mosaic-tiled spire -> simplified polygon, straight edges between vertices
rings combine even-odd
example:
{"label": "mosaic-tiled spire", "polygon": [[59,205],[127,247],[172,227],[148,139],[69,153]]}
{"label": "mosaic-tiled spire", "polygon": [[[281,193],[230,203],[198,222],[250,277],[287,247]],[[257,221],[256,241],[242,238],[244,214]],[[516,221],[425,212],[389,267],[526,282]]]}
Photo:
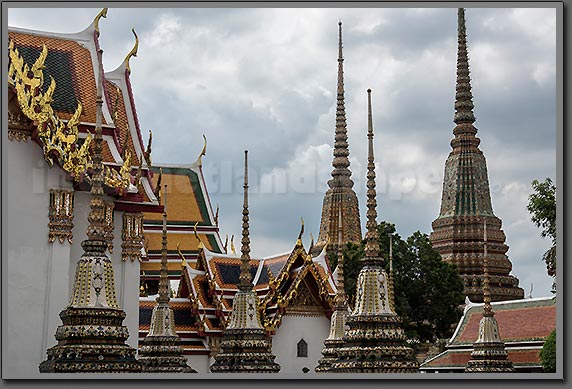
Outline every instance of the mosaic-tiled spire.
{"label": "mosaic-tiled spire", "polygon": [[371,91],[368,89],[368,141],[369,145],[367,182],[368,192],[368,235],[366,235],[366,253],[362,260],[363,266],[359,273],[356,288],[356,302],[353,310],[346,320],[347,326],[343,340],[343,346],[336,350],[337,359],[331,363],[330,372],[353,373],[414,373],[418,371],[418,365],[413,350],[406,344],[406,337],[401,324],[401,320],[394,311],[390,299],[391,291],[387,275],[381,266],[381,259],[379,255],[379,247],[372,240],[377,240],[375,190],[375,179],[373,149],[373,127],[371,117]]}
{"label": "mosaic-tiled spire", "polygon": [[389,279],[388,283],[389,293],[389,297],[390,309],[394,312],[395,312],[395,308],[394,285],[393,262],[393,244],[392,235],[390,235],[389,238]]}
{"label": "mosaic-tiled spire", "polygon": [[271,340],[261,322],[259,309],[259,299],[252,286],[250,270],[250,249],[248,207],[248,174],[247,151],[245,151],[245,165],[243,210],[241,271],[239,277],[239,291],[234,295],[231,316],[220,343],[220,351],[215,357],[215,361],[209,370],[214,373],[277,373],[281,367],[274,361],[275,357],[272,353]]}
{"label": "mosaic-tiled spire", "polygon": [[483,298],[484,303],[483,310],[483,316],[479,324],[479,334],[477,339],[473,345],[473,350],[471,354],[471,359],[468,363],[465,370],[467,372],[514,372],[514,368],[511,361],[508,358],[508,354],[505,349],[505,345],[501,338],[498,327],[498,323],[494,317],[494,313],[491,303],[491,297],[489,285],[488,263],[487,240],[487,226],[485,220],[484,225],[484,251],[483,255],[484,269],[484,275]]}
{"label": "mosaic-tiled spire", "polygon": [[87,239],[82,242],[84,252],[77,264],[72,294],[69,304],[60,314],[63,323],[56,331],[57,345],[47,350],[48,359],[40,364],[40,372],[141,372],[141,365],[135,358],[136,350],[124,343],[129,336],[128,329],[121,324],[126,316],[117,303],[115,290],[113,265],[105,252],[108,246],[105,234],[105,204],[103,200],[102,123],[102,50],[98,50],[99,73],[97,78],[96,121],[93,152],[93,170],[91,185],[90,211],[88,217]]}
{"label": "mosaic-tiled spire", "polygon": [[330,321],[330,330],[328,338],[325,339],[322,351],[323,356],[314,370],[319,373],[329,371],[332,364],[337,358],[337,350],[344,345],[343,338],[345,331],[346,322],[349,311],[347,300],[344,288],[344,264],[342,238],[342,227],[343,223],[341,210],[339,210],[338,229],[338,261],[336,271],[337,275],[335,305]]}
{"label": "mosaic-tiled spire", "polygon": [[456,84],[455,111],[454,121],[456,124],[467,123],[471,124],[475,122],[473,99],[471,90],[469,64],[468,58],[466,36],[465,13],[464,8],[458,8],[458,41],[457,64],[457,79]]}
{"label": "mosaic-tiled spire", "polygon": [[482,225],[485,218],[490,229],[490,261],[491,295],[492,301],[512,300],[525,297],[523,289],[518,287],[519,282],[517,278],[511,275],[512,265],[506,254],[508,247],[505,243],[505,235],[501,228],[503,223],[493,212],[490,193],[486,160],[483,153],[479,148],[480,140],[476,135],[478,130],[472,125],[475,121],[473,99],[470,82],[465,19],[465,11],[461,7],[458,11],[458,40],[456,92],[454,121],[456,125],[453,131],[454,137],[451,143],[452,150],[446,162],[440,213],[432,225],[433,231],[430,238],[433,246],[441,255],[444,261],[456,265],[460,274],[464,281],[464,293],[472,302],[482,302],[484,281],[483,272],[482,241]]}
{"label": "mosaic-tiled spire", "polygon": [[[324,198],[319,235],[316,243],[311,253],[317,255],[329,241],[336,242],[338,209],[341,209],[345,223],[343,234],[342,245],[351,242],[358,244],[361,240],[361,225],[359,217],[359,209],[357,197],[352,188],[354,184],[351,178],[347,130],[347,124],[345,108],[344,83],[342,43],[342,25],[341,20],[338,24],[338,65],[336,103],[335,138],[333,156],[333,163],[332,177],[328,182],[329,188]],[[337,249],[337,243],[333,243],[333,249]]]}
{"label": "mosaic-tiled spire", "polygon": [[153,308],[149,332],[142,342],[139,359],[143,366],[143,372],[188,373],[197,373],[187,365],[187,360],[180,345],[180,339],[175,330],[175,319],[173,311],[169,304],[170,298],[170,290],[167,265],[167,185],[164,184],[163,203],[162,253],[159,286],[159,295],[156,300],[158,304]]}

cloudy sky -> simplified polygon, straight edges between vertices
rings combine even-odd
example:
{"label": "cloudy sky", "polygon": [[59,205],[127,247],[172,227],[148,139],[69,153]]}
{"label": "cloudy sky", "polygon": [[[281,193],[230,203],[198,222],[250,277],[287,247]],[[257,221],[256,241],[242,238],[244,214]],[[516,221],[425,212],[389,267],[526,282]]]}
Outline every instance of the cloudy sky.
{"label": "cloudy sky", "polygon": [[[135,42],[130,30],[134,27],[140,38],[138,57],[131,59],[132,81],[139,120],[145,132],[153,129],[153,162],[182,164],[194,162],[202,147],[202,133],[209,139],[203,169],[213,205],[219,203],[221,235],[240,234],[242,165],[243,149],[249,149],[251,195],[250,199],[252,252],[258,257],[289,250],[297,237],[302,215],[306,228],[305,243],[310,244],[309,231],[317,238],[323,197],[330,176],[334,135],[338,19],[343,21],[346,106],[352,176],[365,223],[365,190],[367,89],[371,87],[378,181],[378,219],[395,223],[402,238],[417,230],[428,233],[439,211],[444,163],[451,148],[456,56],[457,11],[453,8],[429,9],[245,9],[127,9],[111,8],[100,24],[105,71],[118,67]],[[505,9],[473,8],[466,10],[469,55],[478,132],[487,160],[494,212],[503,220],[514,275],[519,278],[527,296],[533,282],[533,297],[548,296],[551,282],[540,259],[550,243],[531,222],[526,207],[532,179],[556,178],[556,13],[554,9]],[[9,26],[60,32],[77,32],[89,25],[100,9],[8,9]]]}

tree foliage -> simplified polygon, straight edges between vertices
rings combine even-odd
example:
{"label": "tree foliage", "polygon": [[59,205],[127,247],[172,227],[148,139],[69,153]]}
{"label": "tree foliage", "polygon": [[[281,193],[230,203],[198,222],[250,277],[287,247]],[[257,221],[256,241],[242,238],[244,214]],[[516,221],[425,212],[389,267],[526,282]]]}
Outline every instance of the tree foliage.
{"label": "tree foliage", "polygon": [[554,329],[547,338],[540,353],[540,357],[542,366],[544,372],[551,373],[556,372],[556,332]]}
{"label": "tree foliage", "polygon": [[[427,235],[417,231],[404,241],[396,232],[395,225],[383,221],[378,226],[380,249],[380,256],[383,260],[385,269],[389,272],[389,234],[393,238],[393,261],[396,311],[403,321],[405,331],[410,338],[416,338],[422,341],[434,341],[451,335],[453,325],[457,323],[461,315],[459,307],[463,302],[463,284],[455,266],[442,262],[439,254],[432,248]],[[364,256],[364,242],[359,245],[348,244],[344,249],[344,262],[345,288],[349,301],[353,304],[355,293],[357,276],[361,267],[360,259]],[[337,264],[337,257],[332,253],[328,253],[333,267]]]}
{"label": "tree foliage", "polygon": [[556,200],[555,195],[556,189],[554,184],[550,178],[546,178],[544,182],[540,182],[536,179],[531,183],[534,191],[529,197],[527,208],[531,215],[531,219],[537,227],[542,229],[541,234],[542,237],[550,237],[552,241],[552,246],[543,256],[543,261],[546,263],[548,275],[555,277],[556,273]]}

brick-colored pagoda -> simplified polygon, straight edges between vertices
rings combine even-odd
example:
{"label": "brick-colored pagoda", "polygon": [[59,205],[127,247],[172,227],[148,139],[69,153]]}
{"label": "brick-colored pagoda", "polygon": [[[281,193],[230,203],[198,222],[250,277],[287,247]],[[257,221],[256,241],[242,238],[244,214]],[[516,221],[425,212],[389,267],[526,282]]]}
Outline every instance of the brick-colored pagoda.
{"label": "brick-colored pagoda", "polygon": [[274,361],[275,357],[272,353],[271,340],[261,321],[259,309],[260,301],[253,289],[252,278],[250,271],[250,251],[248,197],[248,182],[247,151],[245,151],[244,201],[243,210],[241,261],[238,292],[234,295],[232,312],[229,323],[225,329],[220,344],[220,351],[215,357],[215,361],[209,370],[214,373],[278,373],[281,366]]}
{"label": "brick-colored pagoda", "polygon": [[344,246],[349,242],[360,243],[362,239],[358,200],[356,194],[352,188],[354,184],[351,178],[348,143],[344,95],[343,68],[342,43],[342,23],[339,21],[339,43],[336,116],[334,152],[332,178],[328,182],[329,188],[324,196],[319,235],[316,243],[311,251],[314,256],[320,253],[325,244],[330,242],[333,250],[337,249],[338,214],[341,209],[344,224],[342,235],[342,242]]}
{"label": "brick-colored pagoda", "polygon": [[382,266],[382,260],[379,255],[380,249],[378,241],[375,178],[375,171],[373,147],[373,129],[371,115],[371,90],[368,90],[368,135],[369,143],[367,173],[367,225],[365,256],[362,260],[363,266],[358,276],[356,291],[356,302],[353,311],[347,318],[347,327],[343,339],[344,345],[336,350],[337,358],[331,365],[330,372],[353,373],[417,373],[419,367],[412,348],[407,345],[407,340],[402,326],[400,317],[396,314],[393,301],[393,287],[392,276],[388,277]]}
{"label": "brick-colored pagoda", "polygon": [[480,139],[476,135],[474,108],[470,82],[469,67],[467,51],[464,9],[458,9],[458,46],[455,112],[454,121],[456,125],[453,131],[454,137],[451,142],[452,150],[446,162],[440,213],[438,217],[432,224],[433,231],[430,237],[433,247],[441,254],[443,261],[455,264],[464,282],[464,293],[472,302],[482,302],[484,278],[483,273],[483,221],[489,226],[489,254],[490,290],[492,302],[524,298],[524,290],[518,286],[520,281],[510,274],[512,265],[506,254],[508,247],[505,243],[505,234],[501,228],[502,222],[493,212],[491,201],[485,155],[479,148]]}

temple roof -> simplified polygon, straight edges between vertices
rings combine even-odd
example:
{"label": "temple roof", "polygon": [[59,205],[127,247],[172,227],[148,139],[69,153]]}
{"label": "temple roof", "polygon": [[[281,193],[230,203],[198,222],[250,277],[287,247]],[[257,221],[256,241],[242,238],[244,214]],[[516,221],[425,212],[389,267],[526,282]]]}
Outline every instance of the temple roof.
{"label": "temple roof", "polygon": [[[541,367],[539,353],[547,337],[556,327],[556,301],[554,297],[539,298],[515,300],[492,303],[499,329],[500,335],[505,344],[508,356],[515,367]],[[470,303],[465,307],[465,311],[454,333],[447,346],[447,350],[424,362],[421,366],[421,370],[447,370],[464,369],[467,363],[471,358],[472,344],[477,339],[479,322],[482,317],[483,304]]]}
{"label": "temple roof", "polygon": [[[96,117],[96,86],[98,78],[103,76],[103,161],[105,165],[119,167],[123,164],[123,146],[131,152],[131,184],[129,190],[117,201],[124,203],[123,209],[129,209],[132,204],[142,204],[157,205],[157,200],[147,176],[147,163],[142,163],[142,190],[138,190],[134,181],[140,161],[145,151],[137,117],[134,100],[128,73],[112,72],[99,75],[97,52],[99,44],[96,20],[80,33],[67,34],[38,31],[9,27],[9,39],[27,64],[31,65],[39,56],[45,44],[48,53],[44,63],[44,82],[41,89],[45,93],[50,83],[50,76],[54,78],[56,84],[51,105],[58,118],[66,121],[70,119],[81,101],[82,109],[79,119],[79,138],[86,138],[88,131],[94,133]],[[88,189],[83,185],[77,188],[81,190]]]}

